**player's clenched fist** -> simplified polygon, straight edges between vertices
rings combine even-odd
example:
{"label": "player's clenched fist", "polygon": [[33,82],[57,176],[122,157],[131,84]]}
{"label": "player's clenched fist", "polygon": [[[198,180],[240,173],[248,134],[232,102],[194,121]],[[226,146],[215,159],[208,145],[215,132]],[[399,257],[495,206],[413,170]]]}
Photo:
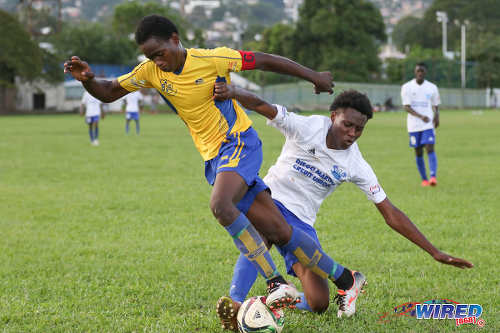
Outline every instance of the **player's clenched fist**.
{"label": "player's clenched fist", "polygon": [[94,78],[94,74],[91,70],[87,62],[81,60],[76,56],[72,56],[70,60],[64,63],[64,73],[69,73],[77,80],[83,82]]}
{"label": "player's clenched fist", "polygon": [[222,100],[231,99],[235,97],[235,90],[234,92],[235,87],[231,85],[228,85],[224,82],[217,82],[215,83],[214,92],[214,99],[218,100]]}
{"label": "player's clenched fist", "polygon": [[313,81],[315,88],[315,93],[318,94],[322,92],[327,92],[330,94],[334,93],[333,92],[333,86],[334,88],[333,78],[331,72],[327,71],[325,72],[320,72],[316,74],[316,76]]}

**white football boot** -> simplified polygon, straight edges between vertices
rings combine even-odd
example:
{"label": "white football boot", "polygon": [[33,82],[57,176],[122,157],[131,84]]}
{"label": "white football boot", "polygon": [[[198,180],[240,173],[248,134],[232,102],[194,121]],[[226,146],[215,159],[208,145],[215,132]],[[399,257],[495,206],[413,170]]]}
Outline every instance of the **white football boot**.
{"label": "white football boot", "polygon": [[363,288],[366,284],[366,280],[365,276],[361,273],[356,271],[352,271],[353,280],[354,280],[352,287],[350,289],[346,290],[339,289],[335,297],[339,306],[337,317],[340,318],[344,315],[348,317],[352,316],[355,313],[356,309],[355,307],[356,301],[360,293],[364,292]]}
{"label": "white football boot", "polygon": [[300,302],[300,294],[294,286],[289,284],[277,282],[272,282],[268,287],[268,295],[266,298],[266,305],[272,310],[288,307],[294,307],[296,303]]}

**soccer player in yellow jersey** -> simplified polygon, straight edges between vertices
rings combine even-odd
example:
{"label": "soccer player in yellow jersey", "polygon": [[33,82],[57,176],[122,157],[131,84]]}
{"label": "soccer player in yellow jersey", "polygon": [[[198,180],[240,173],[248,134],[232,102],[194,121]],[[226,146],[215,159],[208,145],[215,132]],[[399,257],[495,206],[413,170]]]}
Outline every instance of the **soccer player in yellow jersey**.
{"label": "soccer player in yellow jersey", "polygon": [[[273,244],[284,247],[293,252],[300,253],[300,262],[321,275],[332,276],[335,272],[325,271],[325,267],[332,267],[332,260],[321,249],[311,237],[299,230],[292,229],[286,222],[274,204],[265,185],[258,175],[262,160],[261,142],[255,130],[251,127],[252,123],[240,106],[233,100],[218,101],[213,98],[214,82],[230,82],[229,72],[236,71],[258,69],[296,76],[312,82],[316,92],[333,92],[331,72],[316,72],[281,56],[255,52],[238,51],[227,48],[205,49],[186,49],[182,46],[176,26],[167,18],[155,14],[143,18],[136,30],[135,37],[140,49],[148,59],[141,63],[131,72],[111,81],[96,79],[88,64],[75,56],[64,64],[64,71],[83,83],[86,90],[103,102],[111,102],[131,92],[144,88],[155,88],[186,124],[197,148],[205,161],[205,177],[213,187],[209,205],[217,220],[228,231],[239,250],[251,261],[267,281],[269,292],[266,304],[272,308],[294,305],[299,298],[297,290],[287,284],[276,268],[259,233],[263,234]],[[267,210],[268,220],[253,225],[241,211],[246,211],[237,204],[251,201],[250,196]],[[231,311],[231,304],[221,304],[220,311]]]}

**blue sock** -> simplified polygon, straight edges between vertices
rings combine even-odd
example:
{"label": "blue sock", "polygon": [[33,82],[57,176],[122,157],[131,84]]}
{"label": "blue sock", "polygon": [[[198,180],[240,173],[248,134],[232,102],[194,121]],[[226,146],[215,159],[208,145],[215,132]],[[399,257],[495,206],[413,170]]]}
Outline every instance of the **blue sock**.
{"label": "blue sock", "polygon": [[224,227],[232,237],[235,244],[240,251],[254,266],[265,279],[269,280],[280,275],[261,236],[243,213],[241,213],[231,225]]}
{"label": "blue sock", "polygon": [[428,159],[430,172],[430,176],[432,177],[436,177],[437,173],[437,165],[438,167],[437,157],[435,151],[428,153]]}
{"label": "blue sock", "polygon": [[305,297],[304,293],[300,293],[300,298],[301,302],[296,304],[297,309],[303,310],[306,311],[312,312],[312,310],[307,302],[307,301]]}
{"label": "blue sock", "polygon": [[422,180],[427,180],[426,169],[425,163],[423,155],[421,156],[416,156],[416,162],[418,170],[421,176]]}
{"label": "blue sock", "polygon": [[127,135],[129,132],[129,123],[127,120],[125,128]]}
{"label": "blue sock", "polygon": [[139,120],[134,121],[136,122],[136,134],[139,134],[140,132],[140,127]]}
{"label": "blue sock", "polygon": [[292,228],[292,236],[289,242],[282,247],[283,250],[294,254],[300,262],[306,267],[310,269],[319,276],[323,278],[328,278],[334,282],[334,281],[338,279],[344,270],[344,267],[337,263],[321,249],[321,247],[306,233],[296,228]]}
{"label": "blue sock", "polygon": [[94,141],[93,130],[90,126],[89,129],[89,133],[90,141],[92,142]]}
{"label": "blue sock", "polygon": [[97,141],[99,134],[99,127],[97,126],[96,125],[94,135],[94,139],[96,139]]}
{"label": "blue sock", "polygon": [[242,303],[247,296],[258,275],[258,271],[250,261],[242,254],[240,254],[234,268],[233,272],[233,276],[231,284],[229,296],[235,301]]}

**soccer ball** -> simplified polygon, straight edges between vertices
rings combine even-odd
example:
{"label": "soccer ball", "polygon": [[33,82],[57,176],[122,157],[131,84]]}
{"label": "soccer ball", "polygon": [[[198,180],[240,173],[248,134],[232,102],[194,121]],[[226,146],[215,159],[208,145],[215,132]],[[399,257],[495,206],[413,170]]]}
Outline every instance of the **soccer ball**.
{"label": "soccer ball", "polygon": [[237,318],[239,332],[244,333],[255,332],[264,333],[280,333],[284,326],[284,318],[283,313],[280,309],[276,314],[267,307],[265,303],[265,298],[262,296],[256,296],[248,299],[242,304],[238,311]]}

